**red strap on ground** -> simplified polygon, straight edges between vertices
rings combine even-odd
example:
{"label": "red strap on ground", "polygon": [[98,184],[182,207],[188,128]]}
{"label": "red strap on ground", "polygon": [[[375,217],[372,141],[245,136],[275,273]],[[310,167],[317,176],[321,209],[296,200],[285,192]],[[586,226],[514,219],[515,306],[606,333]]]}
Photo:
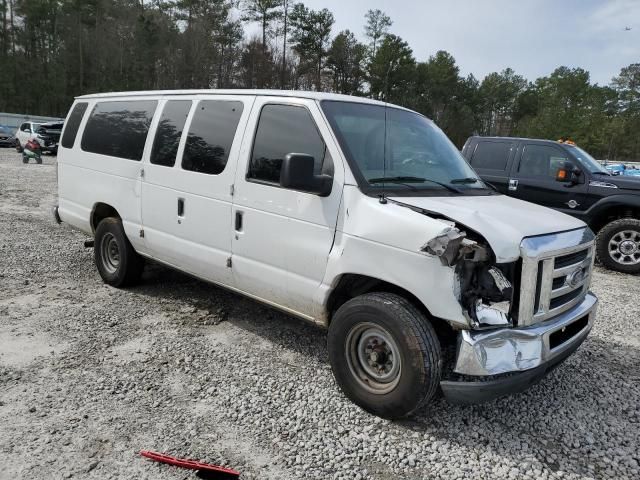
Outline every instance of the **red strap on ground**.
{"label": "red strap on ground", "polygon": [[234,470],[219,466],[195,461],[187,459],[181,459],[151,451],[141,450],[140,455],[142,456],[158,462],[176,466],[182,468],[201,471],[222,473],[230,476],[239,477],[240,473]]}

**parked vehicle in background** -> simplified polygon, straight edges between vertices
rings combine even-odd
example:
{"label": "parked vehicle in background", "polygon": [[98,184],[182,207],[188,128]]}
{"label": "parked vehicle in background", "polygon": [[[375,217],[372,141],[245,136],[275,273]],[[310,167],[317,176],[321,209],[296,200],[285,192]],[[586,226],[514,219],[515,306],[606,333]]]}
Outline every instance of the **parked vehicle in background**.
{"label": "parked vehicle in background", "polygon": [[447,399],[470,404],[528,388],[579,347],[593,325],[597,300],[589,291],[594,252],[593,234],[581,220],[498,194],[479,178],[444,134],[429,120],[415,112],[364,98],[313,92],[285,91],[202,90],[102,94],[77,97],[65,123],[58,162],[59,206],[53,211],[57,219],[93,236],[96,267],[105,283],[118,287],[138,281],[146,259],[151,259],[246,295],[328,329],[328,355],[335,377],[346,396],[370,412],[390,419],[408,415],[429,401],[441,387]]}
{"label": "parked vehicle in background", "polygon": [[16,141],[13,131],[6,126],[0,125],[0,147],[15,147]]}
{"label": "parked vehicle in background", "polygon": [[635,166],[628,166],[626,167],[624,175],[626,176],[630,176],[635,177],[640,176],[640,169]]}
{"label": "parked vehicle in background", "polygon": [[25,122],[20,125],[15,135],[16,139],[16,151],[21,152],[28,141],[33,138],[36,138],[36,130],[40,127],[41,123],[31,122]]}
{"label": "parked vehicle in background", "polygon": [[573,143],[534,139],[503,137],[469,137],[463,149],[463,154],[482,178],[493,185],[501,192],[513,197],[546,206],[574,216],[586,222],[597,235],[596,245],[599,259],[608,268],[625,273],[640,273],[640,179],[621,175],[613,175],[585,151]]}
{"label": "parked vehicle in background", "polygon": [[41,124],[36,131],[36,139],[41,146],[42,151],[56,155],[58,150],[58,146],[63,126],[63,122],[52,122]]}
{"label": "parked vehicle in background", "polygon": [[606,168],[605,169],[613,176],[624,175],[626,170],[626,166],[623,164],[607,164],[603,166]]}

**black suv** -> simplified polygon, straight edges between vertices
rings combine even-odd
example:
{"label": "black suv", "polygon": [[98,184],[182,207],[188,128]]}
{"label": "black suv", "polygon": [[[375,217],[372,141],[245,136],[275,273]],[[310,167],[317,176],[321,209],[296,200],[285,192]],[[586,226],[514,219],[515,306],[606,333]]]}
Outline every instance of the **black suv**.
{"label": "black suv", "polygon": [[504,194],[558,210],[584,220],[597,235],[597,256],[604,265],[614,270],[629,273],[640,273],[640,178],[609,175],[605,168],[586,152],[571,142],[503,137],[473,137],[469,138],[463,148],[463,154],[480,176]]}

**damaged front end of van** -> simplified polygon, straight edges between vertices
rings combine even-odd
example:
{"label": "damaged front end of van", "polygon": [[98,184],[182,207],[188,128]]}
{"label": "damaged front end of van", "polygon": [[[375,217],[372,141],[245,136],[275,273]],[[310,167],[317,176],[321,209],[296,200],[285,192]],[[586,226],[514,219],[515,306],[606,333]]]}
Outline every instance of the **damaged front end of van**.
{"label": "damaged front end of van", "polygon": [[587,336],[595,318],[597,300],[588,290],[594,257],[593,234],[588,228],[522,239],[519,259],[509,262],[497,263],[489,243],[481,237],[468,238],[467,233],[456,226],[448,226],[438,235],[428,240],[421,250],[455,270],[456,285],[459,289],[456,296],[469,323],[469,328],[459,330],[456,340],[455,356],[448,371],[443,371],[442,389],[447,399],[455,403],[478,403],[524,390],[539,380],[577,349]]}

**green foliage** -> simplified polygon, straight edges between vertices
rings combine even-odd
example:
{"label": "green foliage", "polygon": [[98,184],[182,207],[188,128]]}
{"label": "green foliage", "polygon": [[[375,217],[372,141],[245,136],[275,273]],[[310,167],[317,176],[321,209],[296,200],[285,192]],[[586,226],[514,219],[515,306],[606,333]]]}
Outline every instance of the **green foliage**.
{"label": "green foliage", "polygon": [[[332,36],[334,17],[328,9],[311,10],[303,4],[277,0],[0,0],[0,111],[61,116],[67,113],[74,97],[89,92],[181,88],[278,88],[326,90],[353,95],[364,95],[409,107],[433,119],[459,147],[469,135],[511,135],[553,139],[569,137],[598,158],[640,160],[640,62],[624,67],[608,87],[591,83],[588,71],[578,68],[561,67],[531,83],[510,69],[488,74],[481,82],[471,75],[463,77],[453,56],[440,50],[423,62],[417,62],[409,45],[400,37],[388,33],[393,21],[381,10],[369,10],[365,16],[364,33],[370,44],[364,46],[349,29]],[[244,22],[257,22],[262,32],[255,38],[245,38]],[[237,20],[233,8],[239,7],[241,15]]]}
{"label": "green foliage", "polygon": [[380,39],[387,35],[389,29],[393,23],[390,17],[377,8],[376,10],[368,10],[365,16],[366,21],[365,30],[365,34],[371,41],[370,47],[371,51],[371,56],[375,58],[377,45]]}
{"label": "green foliage", "polygon": [[339,93],[353,95],[359,95],[363,93],[362,89],[365,79],[365,70],[367,47],[357,41],[354,34],[348,30],[339,33],[334,39],[328,52],[327,66],[333,76],[333,90]]}
{"label": "green foliage", "polygon": [[304,71],[313,71],[316,90],[322,90],[322,72],[324,68],[330,41],[331,30],[334,23],[334,16],[327,8],[317,11],[308,9],[303,3],[296,3],[289,17],[292,30],[291,35],[291,41],[294,49],[298,54]]}
{"label": "green foliage", "polygon": [[262,43],[264,48],[266,48],[267,42],[267,37],[271,32],[271,24],[276,20],[282,17],[283,13],[282,8],[283,4],[282,0],[245,0],[241,3],[244,15],[241,20],[251,22],[257,22],[261,25],[262,33]]}
{"label": "green foliage", "polygon": [[386,35],[368,67],[370,90],[371,96],[388,102],[404,104],[410,101],[411,95],[410,89],[413,83],[413,77],[415,73],[415,60],[411,49],[406,42],[396,35]]}

